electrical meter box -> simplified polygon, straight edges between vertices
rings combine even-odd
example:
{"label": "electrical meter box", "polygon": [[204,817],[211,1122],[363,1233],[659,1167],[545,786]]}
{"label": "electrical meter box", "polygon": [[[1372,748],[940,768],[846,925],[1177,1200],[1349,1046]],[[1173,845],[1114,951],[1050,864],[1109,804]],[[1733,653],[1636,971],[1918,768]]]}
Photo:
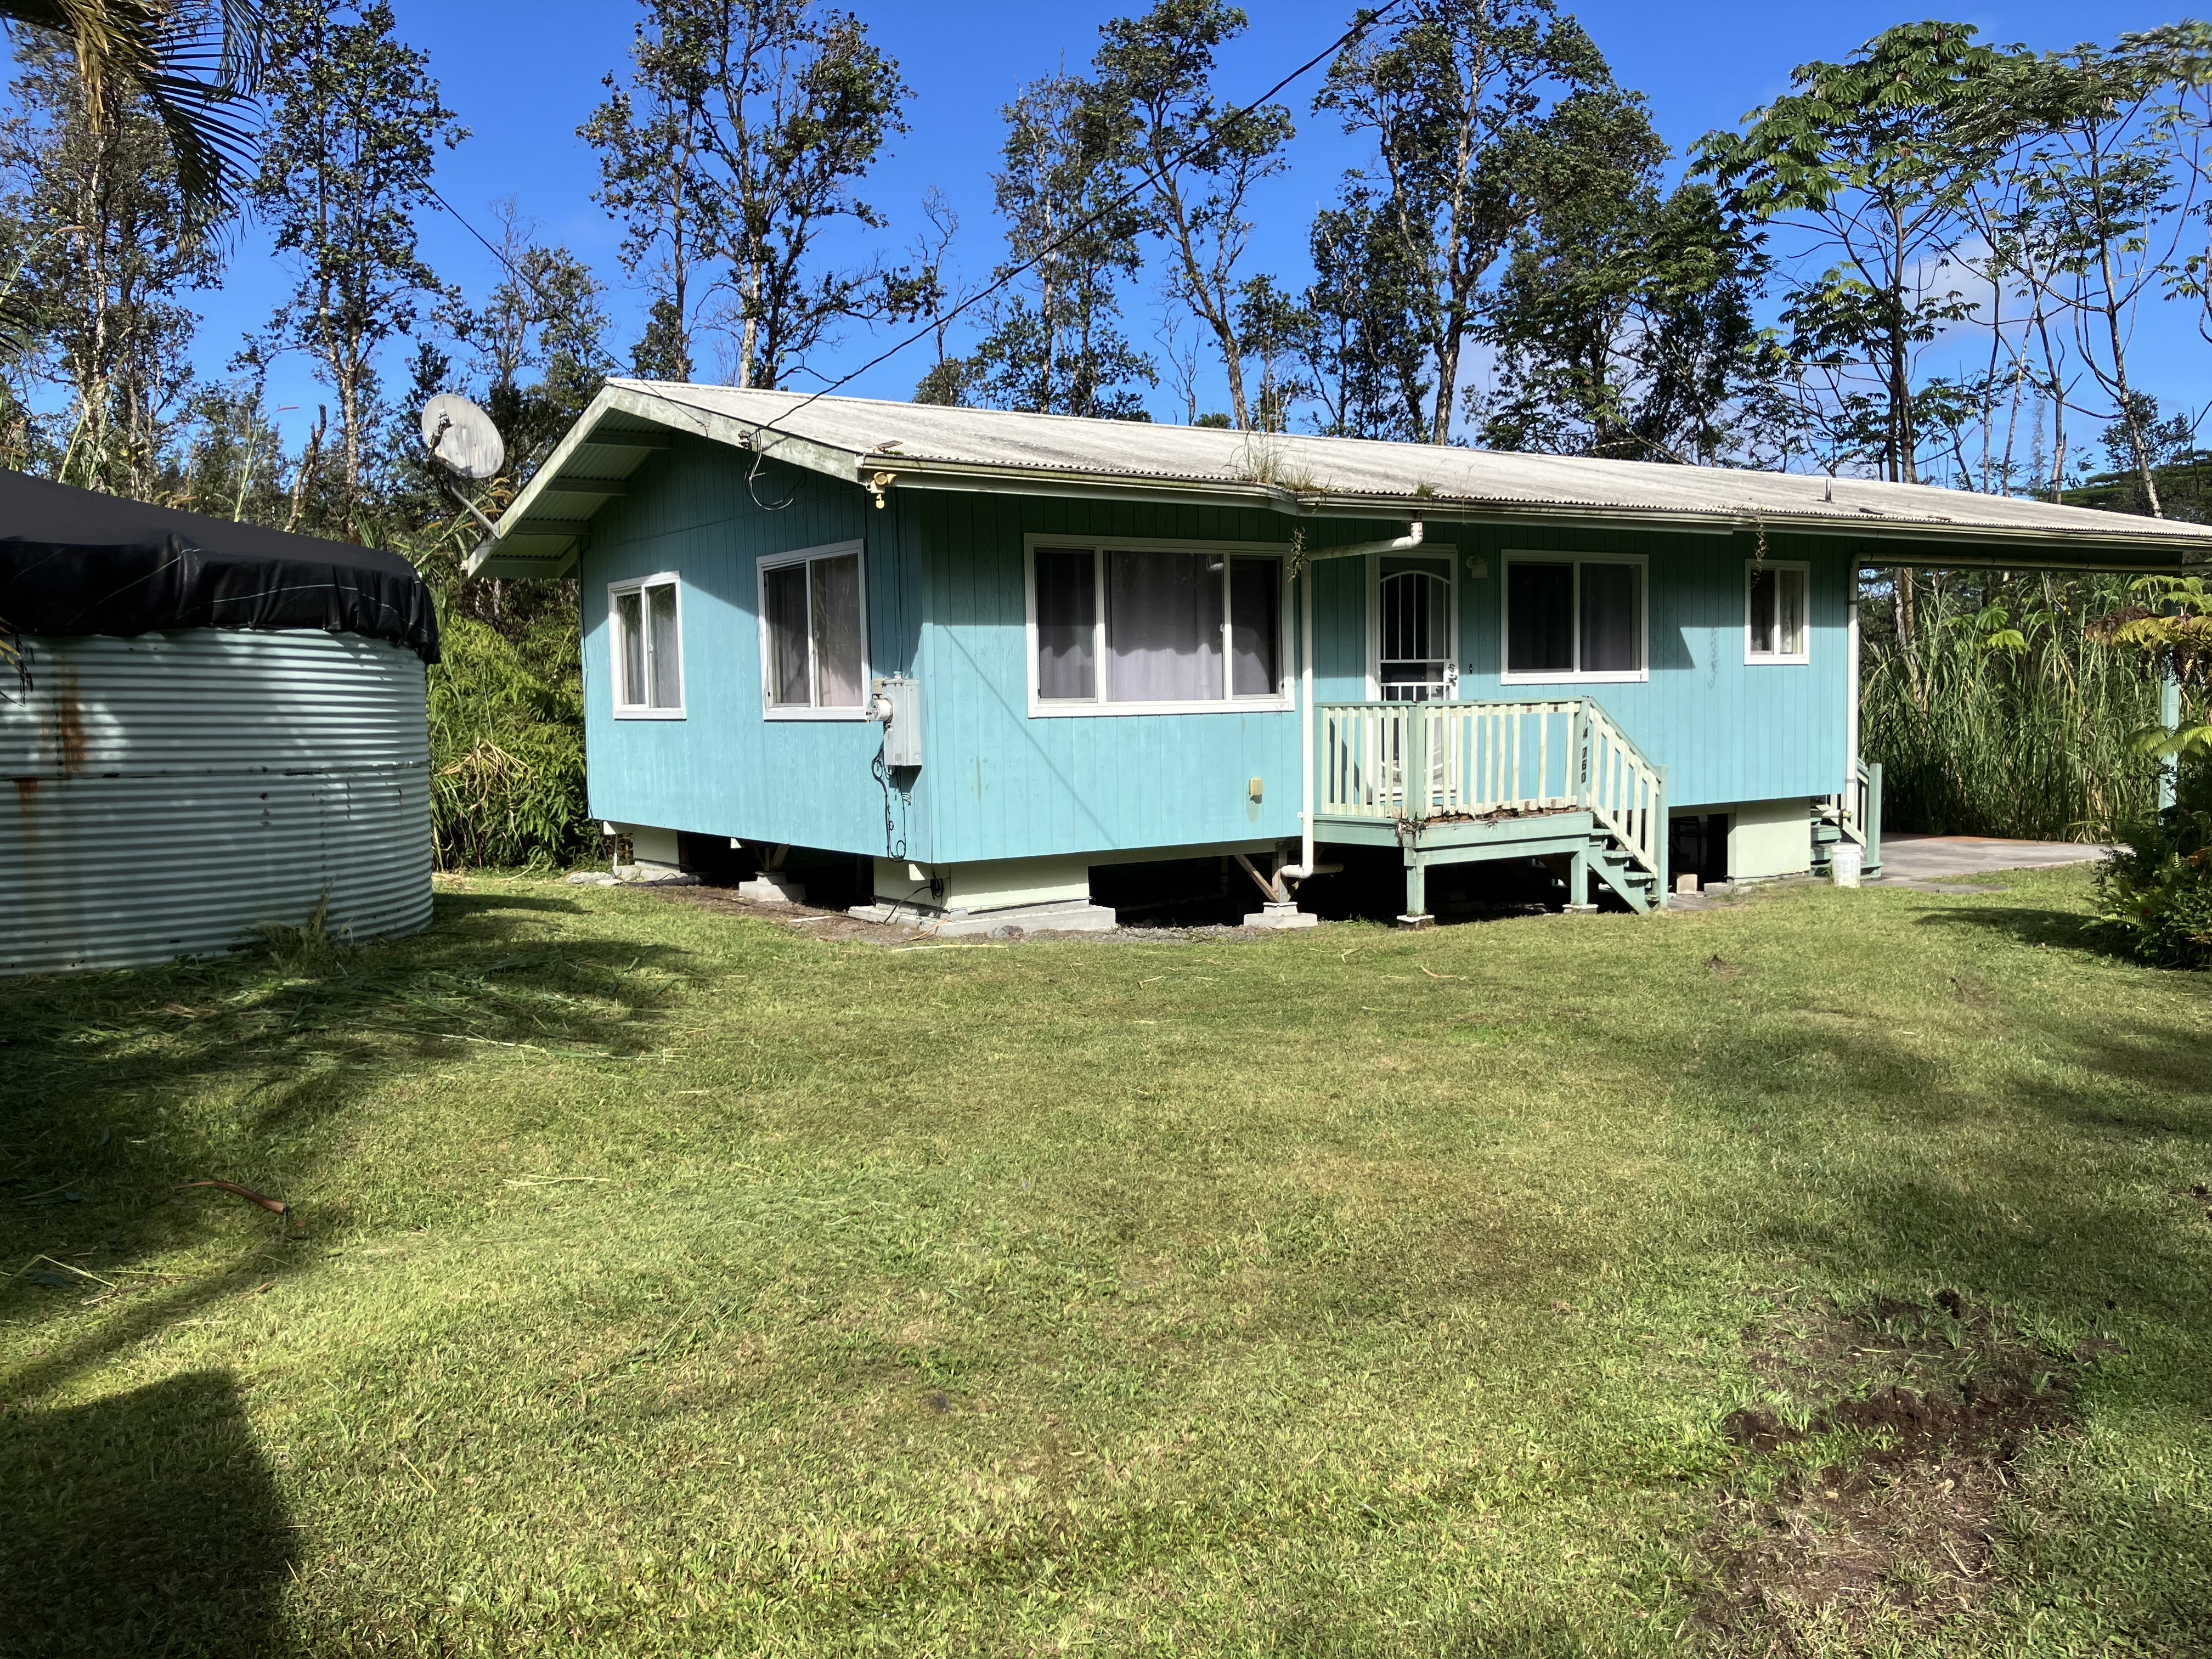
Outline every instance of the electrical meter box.
{"label": "electrical meter box", "polygon": [[920,687],[917,681],[908,675],[892,675],[873,681],[868,718],[884,726],[883,759],[886,769],[918,769],[923,764]]}

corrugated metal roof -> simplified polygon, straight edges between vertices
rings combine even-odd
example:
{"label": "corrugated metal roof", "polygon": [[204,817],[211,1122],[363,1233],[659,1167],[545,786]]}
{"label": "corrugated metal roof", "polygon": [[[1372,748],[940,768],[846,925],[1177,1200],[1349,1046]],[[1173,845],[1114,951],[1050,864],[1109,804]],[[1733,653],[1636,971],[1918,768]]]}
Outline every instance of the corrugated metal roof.
{"label": "corrugated metal roof", "polygon": [[1692,529],[1792,529],[1928,544],[1926,551],[1885,549],[1881,562],[2092,562],[2160,569],[2212,556],[2212,528],[1944,489],[1865,480],[1120,422],[639,380],[611,380],[501,522],[501,541],[479,548],[471,562],[499,574],[567,566],[598,504],[593,483],[618,486],[647,452],[635,446],[659,429],[690,434],[883,489],[928,488],[1249,504],[1300,517],[1422,518],[1431,522],[1635,522]]}

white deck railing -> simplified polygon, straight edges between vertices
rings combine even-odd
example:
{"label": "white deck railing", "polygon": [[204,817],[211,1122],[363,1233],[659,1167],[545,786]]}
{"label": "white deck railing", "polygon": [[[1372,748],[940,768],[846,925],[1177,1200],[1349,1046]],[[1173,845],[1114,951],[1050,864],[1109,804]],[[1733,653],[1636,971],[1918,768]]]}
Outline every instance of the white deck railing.
{"label": "white deck railing", "polygon": [[1855,757],[1845,792],[1827,799],[1826,812],[1836,819],[1844,836],[1865,849],[1866,868],[1877,872],[1881,866],[1882,767]]}
{"label": "white deck railing", "polygon": [[1648,870],[1661,874],[1667,828],[1664,772],[1644,757],[1594,700],[1578,698],[1544,702],[1326,704],[1319,706],[1318,817],[1415,822],[1524,812],[1587,810]]}

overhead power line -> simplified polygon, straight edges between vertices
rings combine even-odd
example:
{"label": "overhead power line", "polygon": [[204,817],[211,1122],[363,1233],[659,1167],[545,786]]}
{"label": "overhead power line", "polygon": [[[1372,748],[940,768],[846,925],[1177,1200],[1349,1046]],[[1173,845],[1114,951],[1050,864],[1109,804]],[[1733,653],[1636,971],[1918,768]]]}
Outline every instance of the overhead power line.
{"label": "overhead power line", "polygon": [[[809,395],[781,416],[756,430],[756,440],[774,432],[791,435],[779,425],[914,345],[935,337],[943,325],[1000,291],[1135,198],[1194,155],[1212,147],[1219,133],[1256,111],[1316,69],[1336,56],[1407,1],[1386,0],[1384,4],[1357,12],[1349,27],[1326,46],[1279,78],[1273,86],[1243,105],[1232,106],[1213,118],[1202,133],[1159,163],[1139,172],[1133,183],[1091,214],[1073,224],[1029,258],[1002,270],[994,281],[947,311],[933,313],[928,323]],[[430,197],[518,279],[528,286],[551,314],[556,305],[532,276],[482,233],[432,185],[427,185]]]}
{"label": "overhead power line", "polygon": [[782,429],[780,423],[914,345],[933,337],[944,325],[1001,290],[1163,179],[1192,156],[1211,147],[1217,133],[1257,110],[1323,63],[1328,62],[1407,1],[1386,0],[1384,4],[1357,12],[1350,26],[1323,49],[1282,76],[1276,83],[1248,102],[1217,115],[1204,133],[1156,166],[1139,173],[1135,182],[1095,212],[1076,222],[1026,260],[1003,270],[995,280],[947,312],[933,314],[929,323],[812,393],[774,421],[757,429],[756,439]]}

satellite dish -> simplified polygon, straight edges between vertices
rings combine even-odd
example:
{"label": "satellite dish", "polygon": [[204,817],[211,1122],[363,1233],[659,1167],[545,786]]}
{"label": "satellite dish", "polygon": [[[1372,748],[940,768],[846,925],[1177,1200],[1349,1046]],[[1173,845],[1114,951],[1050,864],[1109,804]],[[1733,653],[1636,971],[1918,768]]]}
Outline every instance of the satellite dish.
{"label": "satellite dish", "polygon": [[422,435],[426,447],[444,466],[464,479],[481,483],[496,477],[505,463],[504,446],[498,430],[488,415],[471,400],[457,394],[447,393],[433,397],[423,409],[421,419]]}

